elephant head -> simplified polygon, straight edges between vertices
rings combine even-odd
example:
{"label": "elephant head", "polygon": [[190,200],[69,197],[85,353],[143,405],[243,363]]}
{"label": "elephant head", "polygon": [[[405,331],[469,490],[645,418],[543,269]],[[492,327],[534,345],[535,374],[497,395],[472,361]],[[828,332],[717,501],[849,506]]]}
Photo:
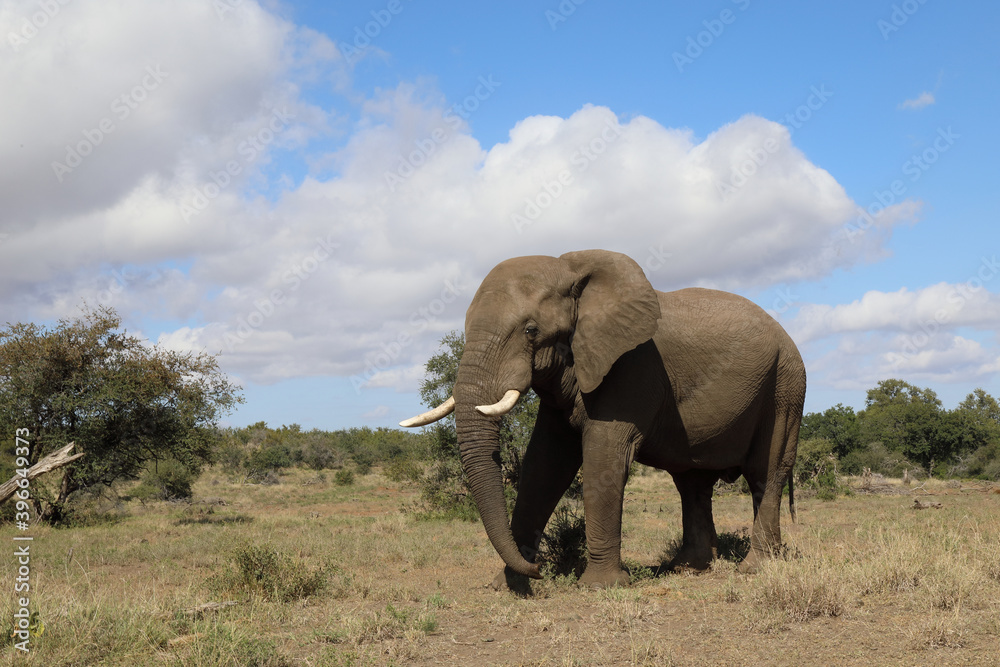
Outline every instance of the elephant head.
{"label": "elephant head", "polygon": [[509,526],[500,471],[499,418],[514,406],[520,395],[533,387],[543,400],[570,411],[579,393],[587,394],[596,390],[619,357],[654,336],[660,316],[658,297],[639,266],[625,255],[600,249],[567,253],[559,258],[540,256],[514,258],[500,263],[485,277],[468,310],[465,325],[466,342],[452,398],[437,408],[400,424],[404,426],[424,425],[455,411],[461,460],[491,544],[514,572],[538,578],[538,566],[519,552]]}

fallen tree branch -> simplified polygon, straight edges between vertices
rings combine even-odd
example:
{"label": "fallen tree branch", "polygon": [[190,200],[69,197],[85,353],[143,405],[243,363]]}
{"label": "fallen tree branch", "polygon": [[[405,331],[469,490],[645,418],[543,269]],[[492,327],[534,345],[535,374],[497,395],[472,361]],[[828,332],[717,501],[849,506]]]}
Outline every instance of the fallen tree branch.
{"label": "fallen tree branch", "polygon": [[[27,480],[30,480],[64,466],[85,455],[83,451],[70,456],[70,452],[76,444],[72,442],[61,449],[51,453],[39,461],[28,469],[26,475]],[[25,476],[17,473],[15,476],[0,486],[0,504],[6,502],[20,488],[19,483]]]}

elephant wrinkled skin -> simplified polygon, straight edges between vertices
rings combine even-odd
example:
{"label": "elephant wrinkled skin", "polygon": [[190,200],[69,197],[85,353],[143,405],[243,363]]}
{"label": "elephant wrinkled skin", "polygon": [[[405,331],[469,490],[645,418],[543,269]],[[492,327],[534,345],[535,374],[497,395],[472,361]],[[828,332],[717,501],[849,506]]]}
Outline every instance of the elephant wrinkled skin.
{"label": "elephant wrinkled skin", "polygon": [[[466,343],[453,394],[461,459],[490,540],[506,564],[506,575],[540,576],[534,561],[545,524],[581,467],[589,560],[580,583],[597,586],[628,583],[620,558],[623,492],[632,460],[671,472],[682,498],[683,545],[670,566],[705,569],[715,555],[716,535],[712,513],[712,488],[718,479],[746,478],[752,494],[754,514],[750,552],[739,567],[749,572],[781,545],[779,502],[793,467],[806,383],[804,365],[794,343],[777,322],[749,300],[724,292],[697,288],[668,292],[655,292],[638,265],[624,254],[592,249],[553,257],[519,257],[502,262],[487,275],[468,309],[465,327]],[[516,504],[508,525],[499,466],[498,414],[531,387],[540,397],[539,414],[523,460]],[[407,420],[406,425],[426,423],[451,410],[451,405],[424,419]]]}

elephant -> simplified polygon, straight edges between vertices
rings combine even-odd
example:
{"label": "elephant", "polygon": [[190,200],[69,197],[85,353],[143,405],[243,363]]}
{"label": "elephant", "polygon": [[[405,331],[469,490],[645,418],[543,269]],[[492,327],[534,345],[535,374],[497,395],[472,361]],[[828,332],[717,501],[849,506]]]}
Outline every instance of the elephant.
{"label": "elephant", "polygon": [[[559,501],[581,468],[588,561],[578,583],[596,587],[627,585],[631,579],[621,563],[621,525],[625,483],[633,461],[670,472],[681,496],[683,544],[670,566],[705,570],[716,555],[717,539],[712,511],[712,491],[719,478],[734,481],[742,474],[750,485],[754,514],[749,551],[738,569],[751,573],[781,546],[780,503],[785,483],[791,481],[806,386],[805,367],[795,344],[781,326],[761,308],[739,295],[703,288],[656,292],[637,263],[622,253],[586,249],[557,257],[533,256],[506,259],[489,272],[474,296],[465,319],[466,342],[452,396],[439,407],[400,423],[404,428],[428,424],[454,412],[461,461],[488,537],[506,565],[493,586],[513,585],[517,575],[541,578],[536,558],[544,528]],[[499,461],[498,421],[530,387],[540,398],[536,422],[523,458],[516,502],[508,525]]]}

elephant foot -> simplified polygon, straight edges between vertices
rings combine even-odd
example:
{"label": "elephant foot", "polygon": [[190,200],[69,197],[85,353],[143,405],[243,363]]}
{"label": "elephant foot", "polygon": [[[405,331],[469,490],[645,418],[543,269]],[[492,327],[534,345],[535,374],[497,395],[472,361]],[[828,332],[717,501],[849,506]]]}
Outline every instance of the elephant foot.
{"label": "elephant foot", "polygon": [[737,568],[738,572],[745,574],[754,574],[758,571],[765,560],[767,560],[767,555],[763,552],[751,549],[745,558],[739,563]]}
{"label": "elephant foot", "polygon": [[628,572],[620,567],[616,570],[597,570],[588,566],[580,578],[578,583],[580,586],[592,588],[600,588],[625,587],[629,586],[631,580]]}
{"label": "elephant foot", "polygon": [[715,549],[708,547],[701,548],[693,547],[683,547],[666,566],[666,570],[673,572],[688,570],[701,572],[710,568],[712,562],[717,556]]}
{"label": "elephant foot", "polygon": [[532,591],[529,577],[515,572],[508,567],[504,567],[500,572],[488,586],[496,591],[509,590],[519,595],[526,596],[530,596]]}

